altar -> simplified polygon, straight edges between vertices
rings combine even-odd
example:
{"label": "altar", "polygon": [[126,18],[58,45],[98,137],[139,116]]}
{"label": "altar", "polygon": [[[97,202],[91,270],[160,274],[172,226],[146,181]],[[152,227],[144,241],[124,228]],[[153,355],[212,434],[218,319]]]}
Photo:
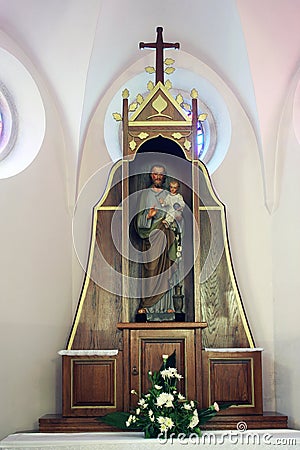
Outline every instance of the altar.
{"label": "altar", "polygon": [[[181,388],[185,398],[195,400],[200,410],[216,403],[230,405],[210,421],[211,431],[236,430],[237,423],[244,421],[251,430],[283,429],[287,427],[287,417],[273,412],[263,412],[262,373],[262,348],[256,346],[237,283],[229,245],[225,206],[215,192],[209,172],[200,157],[197,135],[207,114],[199,108],[199,93],[193,86],[187,99],[173,87],[171,81],[164,79],[165,65],[174,64],[173,60],[163,60],[163,50],[169,48],[179,48],[179,44],[163,42],[162,27],[157,27],[157,43],[140,43],[140,48],[154,48],[156,52],[156,81],[147,83],[147,92],[131,98],[127,88],[122,91],[122,112],[113,112],[113,119],[121,123],[122,147],[122,159],[114,164],[109,175],[105,191],[94,208],[87,266],[80,296],[65,350],[60,353],[62,357],[62,414],[42,416],[39,420],[40,439],[53,432],[53,439],[63,439],[63,435],[55,433],[85,433],[96,432],[95,436],[79,434],[77,439],[86,439],[98,448],[102,446],[150,446],[134,434],[104,434],[113,431],[96,418],[123,411],[128,413],[137,406],[131,392],[137,393],[139,397],[149,389],[148,373],[159,370],[163,355],[176,355],[176,365],[183,378]],[[65,436],[66,443],[73,437],[76,444],[75,434]],[[161,445],[155,441],[152,446]]]}
{"label": "altar", "polygon": [[265,430],[231,430],[218,431],[214,432],[204,431],[202,437],[195,436],[185,439],[170,439],[167,441],[164,439],[144,439],[143,434],[138,432],[131,432],[109,433],[104,432],[98,433],[27,433],[13,434],[8,436],[0,442],[0,449],[7,450],[15,450],[19,449],[26,450],[50,450],[120,450],[156,450],[164,448],[167,449],[178,450],[187,446],[190,447],[207,445],[227,449],[239,448],[239,446],[247,446],[247,449],[264,448],[270,448],[280,446],[286,449],[300,449],[300,430],[290,430],[286,429],[282,430],[267,429]]}

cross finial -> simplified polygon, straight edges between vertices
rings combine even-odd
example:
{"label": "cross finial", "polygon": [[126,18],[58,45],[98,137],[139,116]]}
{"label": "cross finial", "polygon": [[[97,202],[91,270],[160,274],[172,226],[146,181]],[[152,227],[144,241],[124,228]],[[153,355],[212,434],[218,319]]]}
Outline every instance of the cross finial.
{"label": "cross finial", "polygon": [[163,50],[166,48],[172,48],[179,49],[180,45],[178,42],[174,43],[171,43],[163,42],[162,31],[163,33],[163,28],[161,27],[157,27],[156,32],[157,30],[157,39],[155,43],[147,43],[141,42],[139,43],[139,47],[140,49],[147,48],[152,48],[156,49],[156,85],[160,80],[163,84],[164,82],[163,58]]}

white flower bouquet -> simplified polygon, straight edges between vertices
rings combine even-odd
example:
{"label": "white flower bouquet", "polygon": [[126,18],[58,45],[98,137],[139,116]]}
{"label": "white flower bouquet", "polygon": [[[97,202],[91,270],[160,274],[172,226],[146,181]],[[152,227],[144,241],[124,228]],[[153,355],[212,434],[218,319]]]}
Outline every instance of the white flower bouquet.
{"label": "white flower bouquet", "polygon": [[[161,370],[153,373],[149,371],[148,376],[151,383],[151,387],[147,393],[140,396],[136,409],[130,413],[122,412],[115,412],[99,418],[99,420],[105,423],[116,426],[121,429],[127,428],[127,429],[143,431],[145,438],[156,438],[161,436],[163,438],[183,436],[187,437],[193,434],[201,436],[201,431],[200,426],[213,417],[220,409],[218,404],[216,403],[207,408],[199,410],[195,401],[186,399],[177,389],[178,380],[184,377],[177,372],[176,367],[170,367],[170,361],[174,360],[174,353],[169,359],[167,355],[163,355],[163,364]],[[138,392],[132,391],[133,396]],[[224,405],[221,409],[229,405]]]}

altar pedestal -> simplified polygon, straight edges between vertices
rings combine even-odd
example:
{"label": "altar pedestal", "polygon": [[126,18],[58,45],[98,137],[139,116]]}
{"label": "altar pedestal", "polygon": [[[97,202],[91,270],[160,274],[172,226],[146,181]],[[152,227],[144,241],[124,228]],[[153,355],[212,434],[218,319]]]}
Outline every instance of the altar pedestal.
{"label": "altar pedestal", "polygon": [[[123,346],[121,351],[114,350],[84,351],[61,351],[63,359],[63,415],[46,415],[39,419],[39,432],[76,432],[119,431],[114,428],[100,422],[97,417],[116,411],[129,411],[136,406],[137,398],[148,390],[148,370],[157,371],[161,368],[163,354],[171,355],[176,350],[176,363],[178,371],[184,377],[180,382],[178,388],[188,399],[197,401],[199,408],[206,407],[215,402],[221,403],[230,402],[235,405],[220,412],[202,428],[208,430],[235,430],[239,423],[244,423],[247,429],[283,429],[288,427],[287,416],[271,412],[263,412],[261,352],[261,348],[214,348],[202,350],[201,339],[202,330],[208,325],[204,322],[176,322],[128,323],[117,323],[117,328],[123,332]],[[135,390],[139,395],[131,395],[131,390]]]}

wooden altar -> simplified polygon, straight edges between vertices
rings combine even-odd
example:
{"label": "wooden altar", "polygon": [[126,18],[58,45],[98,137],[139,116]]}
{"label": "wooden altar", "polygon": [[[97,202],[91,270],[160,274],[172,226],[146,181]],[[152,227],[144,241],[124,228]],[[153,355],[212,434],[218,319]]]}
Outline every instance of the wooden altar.
{"label": "wooden altar", "polygon": [[[109,427],[97,421],[96,417],[110,412],[123,410],[128,411],[135,406],[130,394],[132,388],[141,394],[147,387],[146,370],[159,370],[162,354],[177,353],[178,371],[184,374],[183,389],[188,397],[197,399],[201,408],[215,402],[232,402],[236,405],[221,413],[206,425],[211,428],[235,428],[238,421],[245,420],[251,428],[286,428],[287,417],[262,411],[262,382],[261,349],[256,349],[244,309],[234,273],[227,234],[225,207],[216,195],[206,168],[198,156],[197,133],[199,118],[196,89],[191,90],[190,115],[183,108],[181,98],[172,96],[172,84],[164,79],[163,49],[172,47],[179,48],[179,43],[163,43],[162,30],[159,26],[155,43],[140,43],[141,48],[148,47],[156,49],[156,84],[148,83],[148,93],[144,98],[140,93],[129,105],[129,91],[123,90],[123,114],[116,113],[114,117],[122,122],[123,158],[115,164],[110,174],[106,191],[94,208],[89,260],[78,306],[62,362],[63,368],[62,416],[45,416],[40,419],[40,431],[47,432],[74,431],[107,431]],[[182,284],[185,299],[183,321],[138,321],[137,316],[141,278],[141,263],[132,256],[141,250],[133,228],[138,193],[146,187],[145,180],[153,163],[167,167],[167,178],[180,180],[180,191],[186,201],[185,232],[183,240],[185,274]]]}

